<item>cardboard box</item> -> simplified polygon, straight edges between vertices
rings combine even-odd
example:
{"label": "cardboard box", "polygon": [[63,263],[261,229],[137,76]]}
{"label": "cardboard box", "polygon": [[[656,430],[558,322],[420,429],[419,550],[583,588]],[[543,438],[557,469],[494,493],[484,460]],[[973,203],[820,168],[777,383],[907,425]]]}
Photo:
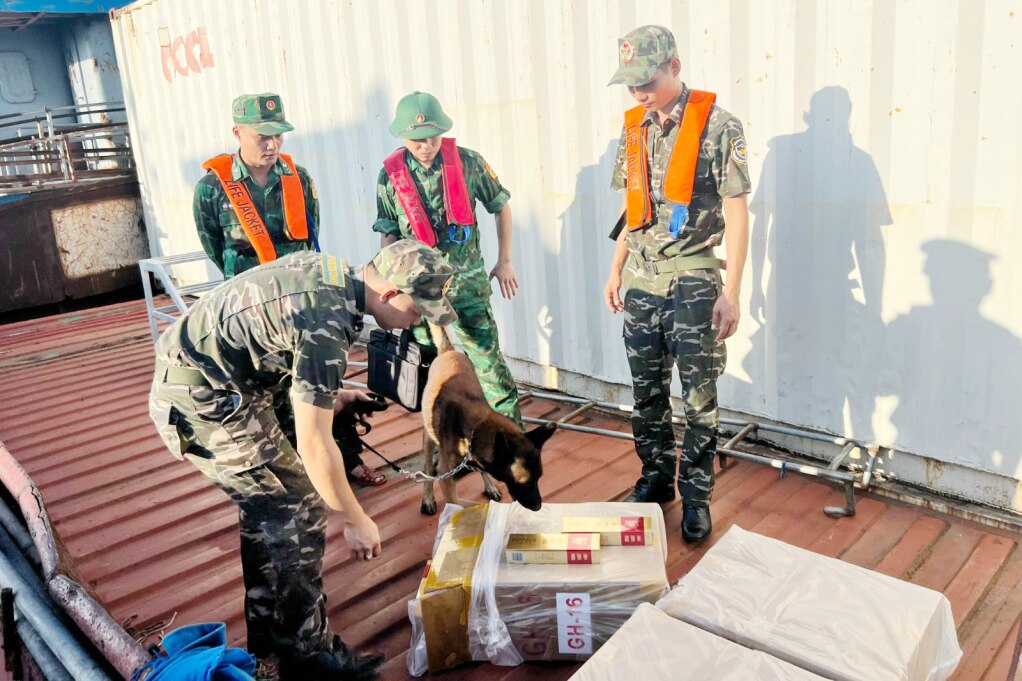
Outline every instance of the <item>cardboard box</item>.
{"label": "cardboard box", "polygon": [[710,632],[771,655],[835,681],[944,681],[952,674],[961,657],[949,602],[941,593],[786,544],[733,526],[657,605],[668,614]]}
{"label": "cardboard box", "polygon": [[673,618],[649,604],[641,604],[628,621],[571,677],[569,681],[620,681],[626,679],[649,681],[705,681],[721,679],[749,681],[825,681],[822,677],[760,652],[749,649]]}
{"label": "cardboard box", "polygon": [[425,639],[425,646],[429,671],[433,672],[471,661],[467,636],[468,593],[472,574],[483,538],[488,504],[468,508],[454,513],[448,522],[440,539],[432,559],[428,563],[410,612],[411,618],[421,624]]}
{"label": "cardboard box", "polygon": [[596,533],[546,533],[542,534],[513,534],[509,536],[505,553],[506,561],[510,564],[591,564],[600,562],[600,535]]}
{"label": "cardboard box", "polygon": [[594,503],[546,504],[536,514],[525,511],[510,514],[507,524],[509,532],[558,532],[567,517],[598,517],[614,519],[630,516],[648,516],[658,541],[639,547],[600,546],[601,563],[589,565],[499,565],[493,590],[496,608],[516,650],[524,660],[584,660],[610,637],[628,618],[640,603],[654,603],[669,587],[666,574],[665,535],[662,512],[657,504]]}
{"label": "cardboard box", "polygon": [[[414,635],[407,658],[408,672],[415,676],[448,668],[472,659],[512,665],[523,660],[584,660],[609,639],[641,603],[653,603],[667,591],[665,533],[662,512],[656,504],[585,503],[581,504],[545,504],[539,512],[532,513],[515,504],[492,504],[482,544],[470,532],[445,529],[419,597],[409,605]],[[634,547],[601,546],[599,564],[507,564],[504,547],[510,534],[558,534],[565,517],[594,517],[650,516],[657,540],[650,545]],[[479,558],[474,571],[468,567],[468,557],[474,548]],[[459,516],[459,526],[467,521]]]}
{"label": "cardboard box", "polygon": [[652,516],[598,517],[568,517],[563,520],[561,531],[565,533],[582,532],[595,532],[601,534],[601,546],[646,546],[653,545],[656,540]]}

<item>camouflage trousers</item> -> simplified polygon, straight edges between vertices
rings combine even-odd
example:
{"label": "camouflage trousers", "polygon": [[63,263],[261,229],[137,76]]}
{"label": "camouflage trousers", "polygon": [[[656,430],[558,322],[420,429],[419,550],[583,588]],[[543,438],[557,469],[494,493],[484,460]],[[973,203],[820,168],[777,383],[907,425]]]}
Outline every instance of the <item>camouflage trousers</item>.
{"label": "camouflage trousers", "polygon": [[677,365],[681,384],[686,422],[677,477],[678,491],[687,505],[709,505],[714,483],[713,460],[716,453],[718,418],[716,381],[724,369],[726,354],[724,343],[716,341],[716,332],[712,327],[712,309],[721,291],[720,274],[714,270],[691,270],[674,273],[652,273],[629,262],[625,283],[624,312],[624,342],[633,383],[634,410],[631,419],[636,449],[643,466],[643,476],[657,484],[675,481],[676,444],[670,396],[673,367]]}
{"label": "camouflage trousers", "polygon": [[[451,325],[464,351],[472,363],[488,403],[497,412],[511,419],[522,428],[522,421],[516,384],[499,346],[498,332],[488,297],[462,299],[456,298],[451,301],[459,319]],[[423,323],[412,328],[415,341],[422,345],[433,347],[428,325]]]}
{"label": "camouflage trousers", "polygon": [[245,590],[245,612],[249,651],[259,657],[294,652],[302,656],[331,645],[321,576],[326,530],[326,506],[310,482],[300,458],[283,433],[273,412],[271,394],[253,400],[231,392],[204,387],[155,382],[150,394],[150,412],[165,443],[177,458],[188,460],[228,496],[239,509],[241,560]]}

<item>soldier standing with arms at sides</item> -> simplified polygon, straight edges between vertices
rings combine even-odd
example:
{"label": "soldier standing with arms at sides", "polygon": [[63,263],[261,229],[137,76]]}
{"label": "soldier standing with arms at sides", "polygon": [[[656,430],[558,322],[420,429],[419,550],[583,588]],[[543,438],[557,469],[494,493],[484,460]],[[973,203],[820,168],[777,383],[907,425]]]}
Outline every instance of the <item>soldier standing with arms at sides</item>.
{"label": "soldier standing with arms at sides", "polygon": [[[453,326],[463,349],[474,366],[486,398],[492,409],[522,425],[517,388],[499,346],[498,333],[490,302],[490,280],[495,278],[505,299],[513,298],[519,287],[511,260],[512,229],[508,190],[497,180],[497,175],[477,152],[456,145],[454,138],[440,136],[454,125],[434,96],[416,91],[399,100],[390,133],[405,143],[385,160],[378,179],[377,194],[378,217],[372,228],[381,234],[382,246],[403,239],[416,239],[438,250],[457,271],[449,296],[459,318]],[[498,245],[498,262],[487,275],[480,248],[480,234],[474,210],[477,201],[495,217]],[[414,329],[415,340],[422,345],[433,345],[427,325],[421,324]]]}
{"label": "soldier standing with arms at sides", "polygon": [[[748,244],[748,194],[750,187],[742,122],[715,104],[715,94],[691,89],[684,84],[674,36],[665,27],[650,25],[637,28],[618,41],[619,68],[609,84],[623,83],[639,105],[626,112],[611,187],[624,193],[625,228],[619,234],[603,298],[612,313],[624,312],[624,341],[633,383],[634,410],[631,419],[637,454],[642,462],[642,472],[628,501],[664,503],[675,499],[676,443],[671,418],[670,386],[673,366],[677,364],[682,386],[686,425],[676,483],[683,501],[682,538],[689,542],[702,541],[712,532],[709,505],[713,488],[718,419],[716,380],[724,370],[726,351],[723,341],[735,332],[739,317],[739,292]],[[726,247],[727,265],[713,256],[713,248],[723,241]],[[726,283],[722,283],[720,270],[726,268]]]}
{"label": "soldier standing with arms at sides", "polygon": [[[172,455],[197,467],[238,506],[248,648],[266,668],[277,656],[281,681],[374,679],[382,657],[354,654],[330,631],[322,580],[327,506],[339,514],[353,559],[367,561],[381,554],[381,535],[374,521],[364,512],[343,473],[341,456],[331,434],[334,415],[365,394],[341,389],[349,349],[360,333],[364,314],[371,314],[382,328],[407,328],[424,317],[443,326],[457,318],[443,293],[454,271],[434,250],[410,240],[382,249],[370,263],[355,268],[332,256],[311,252],[293,253],[232,278],[204,296],[163,333],[156,347],[156,369],[150,397],[150,414]],[[297,449],[286,438],[271,407],[281,393],[291,403],[295,417]]]}
{"label": "soldier standing with arms at sides", "polygon": [[[319,232],[319,202],[315,185],[307,170],[281,151],[284,133],[295,129],[286,119],[280,95],[272,93],[238,95],[232,104],[233,134],[239,145],[238,154],[221,154],[205,162],[202,167],[209,172],[196,184],[193,202],[194,219],[203,249],[227,279],[289,253],[315,249]],[[364,485],[382,485],[386,476],[365,466],[361,459],[362,446],[358,438],[349,436],[339,441],[349,479]],[[283,398],[275,407],[281,425],[294,445],[294,418],[287,400]]]}

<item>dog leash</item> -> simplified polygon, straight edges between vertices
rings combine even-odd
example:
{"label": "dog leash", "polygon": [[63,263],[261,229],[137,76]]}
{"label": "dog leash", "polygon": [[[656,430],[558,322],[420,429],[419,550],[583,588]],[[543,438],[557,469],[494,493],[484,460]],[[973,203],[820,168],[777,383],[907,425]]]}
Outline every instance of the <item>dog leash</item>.
{"label": "dog leash", "polygon": [[[442,481],[452,477],[464,470],[475,471],[483,470],[473,464],[466,455],[458,465],[449,471],[443,474],[435,476],[431,476],[422,471],[410,471],[399,466],[390,460],[362,438],[360,435],[358,439],[361,444],[385,462],[388,466],[401,475],[414,482],[425,482]],[[362,423],[367,430],[361,435],[368,434],[372,427],[367,423]]]}

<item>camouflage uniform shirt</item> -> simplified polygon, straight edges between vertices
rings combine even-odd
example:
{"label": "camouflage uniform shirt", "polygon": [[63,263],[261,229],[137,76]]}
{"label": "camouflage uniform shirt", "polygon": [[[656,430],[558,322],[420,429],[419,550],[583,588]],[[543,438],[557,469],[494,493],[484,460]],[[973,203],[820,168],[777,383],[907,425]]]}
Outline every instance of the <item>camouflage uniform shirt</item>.
{"label": "camouflage uniform shirt", "polygon": [[[258,258],[217,176],[210,171],[196,185],[193,200],[194,219],[203,248],[212,261],[228,279],[259,264]],[[278,257],[297,251],[312,250],[312,241],[294,241],[288,238],[284,230],[285,221],[283,213],[281,175],[289,175],[293,172],[282,160],[278,160],[268,175],[266,187],[259,187],[237,153],[232,161],[233,180],[244,182],[273,242]],[[315,186],[307,170],[296,165],[301,182],[306,206],[313,223],[310,228],[319,237],[319,203]]]}
{"label": "camouflage uniform shirt", "polygon": [[227,281],[200,299],[160,337],[156,350],[157,357],[166,364],[199,369],[215,390],[233,392],[242,403],[264,400],[266,395],[290,387],[291,397],[321,408],[330,408],[342,384],[349,348],[362,328],[366,292],[359,272],[332,256],[305,252],[286,256]]}
{"label": "camouflage uniform shirt", "polygon": [[[473,225],[468,239],[463,244],[450,240],[445,213],[442,179],[442,159],[439,154],[429,169],[424,167],[406,150],[404,159],[424,207],[436,231],[438,239],[437,247],[457,270],[449,296],[450,300],[489,297],[491,290],[480,248],[479,230]],[[496,175],[480,154],[472,150],[459,146],[465,179],[472,204],[479,200],[490,215],[499,212],[510,198],[510,193],[499,181]],[[377,219],[373,226],[374,232],[403,238],[415,238],[409,222],[401,206],[385,169],[380,171],[377,187]]]}
{"label": "camouflage uniform shirt", "polygon": [[[673,209],[663,192],[665,175],[678,133],[690,90],[686,85],[666,120],[662,125],[657,112],[647,112],[641,124],[646,129],[647,159],[650,171],[650,186],[655,213],[653,225],[629,232],[626,237],[629,251],[645,260],[657,260],[696,253],[721,243],[724,229],[722,199],[746,194],[751,190],[742,124],[734,115],[714,104],[702,135],[691,204],[685,227],[677,240],[670,234],[669,225]],[[626,188],[626,156],[625,133],[622,129],[611,186],[619,192]]]}

